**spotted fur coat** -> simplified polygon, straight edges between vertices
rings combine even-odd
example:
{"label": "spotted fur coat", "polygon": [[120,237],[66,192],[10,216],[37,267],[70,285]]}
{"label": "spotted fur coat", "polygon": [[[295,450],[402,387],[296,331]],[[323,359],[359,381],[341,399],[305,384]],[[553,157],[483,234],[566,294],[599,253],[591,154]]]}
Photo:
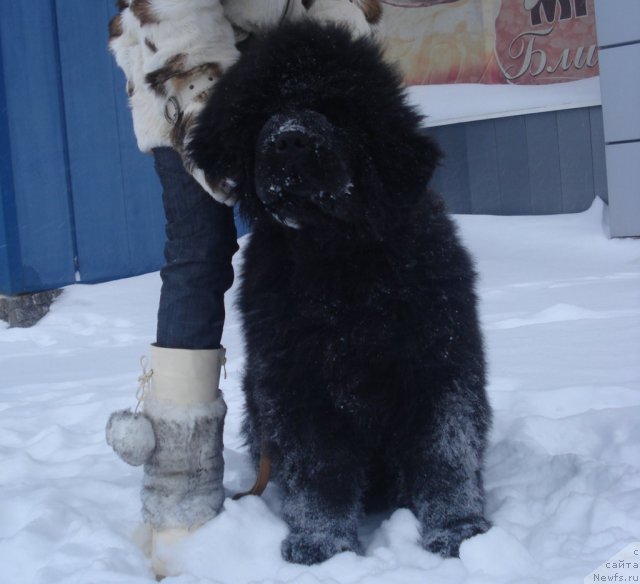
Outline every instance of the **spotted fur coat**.
{"label": "spotted fur coat", "polygon": [[158,146],[171,146],[181,153],[187,169],[215,199],[230,205],[235,202],[232,186],[226,183],[212,184],[184,153],[193,123],[216,82],[239,55],[238,44],[251,34],[280,21],[310,18],[315,20],[346,23],[356,37],[372,34],[381,16],[380,0],[117,0],[119,12],[110,23],[110,49],[127,77],[127,89],[138,146],[145,153]]}

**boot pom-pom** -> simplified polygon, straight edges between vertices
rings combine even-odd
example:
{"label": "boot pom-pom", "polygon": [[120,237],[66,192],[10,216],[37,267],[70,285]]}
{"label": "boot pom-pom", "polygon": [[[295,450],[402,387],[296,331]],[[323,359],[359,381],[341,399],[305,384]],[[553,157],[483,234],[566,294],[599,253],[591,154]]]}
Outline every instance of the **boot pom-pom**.
{"label": "boot pom-pom", "polygon": [[138,466],[144,464],[154,451],[156,442],[152,425],[149,419],[142,413],[134,413],[130,410],[116,411],[110,416],[106,428],[106,441],[125,462],[133,466]]}

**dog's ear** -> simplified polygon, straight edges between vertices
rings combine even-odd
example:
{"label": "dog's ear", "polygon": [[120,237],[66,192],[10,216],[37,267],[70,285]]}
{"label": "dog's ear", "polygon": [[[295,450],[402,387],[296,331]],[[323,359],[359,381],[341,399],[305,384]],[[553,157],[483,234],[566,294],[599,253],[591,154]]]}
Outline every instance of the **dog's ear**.
{"label": "dog's ear", "polygon": [[442,158],[442,151],[434,139],[429,136],[424,126],[422,117],[411,106],[407,105],[400,94],[386,102],[384,107],[378,108],[378,113],[368,125],[366,136],[362,137],[367,150],[362,153],[369,157],[385,188],[385,197],[392,199],[392,203],[401,206],[411,206],[428,193],[428,185]]}

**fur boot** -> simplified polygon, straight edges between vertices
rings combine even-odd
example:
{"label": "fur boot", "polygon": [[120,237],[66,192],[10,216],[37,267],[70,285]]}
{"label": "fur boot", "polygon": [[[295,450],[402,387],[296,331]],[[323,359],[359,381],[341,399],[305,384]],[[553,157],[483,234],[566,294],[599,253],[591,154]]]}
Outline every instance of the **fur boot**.
{"label": "fur boot", "polygon": [[158,575],[168,575],[172,570],[169,564],[172,548],[189,533],[217,515],[224,501],[223,478],[223,428],[226,406],[218,387],[221,368],[224,362],[224,350],[195,350],[169,349],[151,346],[153,370],[142,375],[141,384],[147,388],[140,397],[143,402],[143,412],[119,411],[111,415],[106,428],[107,441],[125,462],[134,465],[144,464],[144,477],[141,495],[143,519],[152,527],[152,558],[154,570]]}

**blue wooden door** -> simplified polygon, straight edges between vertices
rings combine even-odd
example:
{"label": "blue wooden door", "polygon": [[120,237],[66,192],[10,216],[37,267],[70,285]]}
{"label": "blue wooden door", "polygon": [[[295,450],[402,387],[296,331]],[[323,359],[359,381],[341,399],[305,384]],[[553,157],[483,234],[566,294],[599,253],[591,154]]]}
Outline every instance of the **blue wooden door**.
{"label": "blue wooden door", "polygon": [[10,293],[56,287],[73,281],[75,256],[71,202],[69,197],[64,123],[54,6],[47,0],[1,1],[0,4],[0,292]]}

